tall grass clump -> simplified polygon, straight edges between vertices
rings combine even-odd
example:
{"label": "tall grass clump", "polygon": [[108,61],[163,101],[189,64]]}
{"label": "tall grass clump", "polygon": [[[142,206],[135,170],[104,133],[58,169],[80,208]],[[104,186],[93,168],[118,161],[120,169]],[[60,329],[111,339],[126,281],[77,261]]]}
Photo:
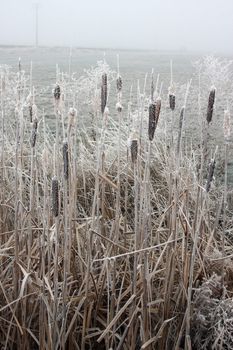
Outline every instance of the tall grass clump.
{"label": "tall grass clump", "polygon": [[[99,62],[81,77],[72,74],[70,65],[69,73],[63,73],[56,67],[56,83],[48,98],[47,108],[51,110],[50,119],[41,104],[40,94],[32,84],[32,68],[28,76],[21,61],[16,73],[6,66],[0,66],[0,106],[1,110],[0,181],[0,344],[3,349],[194,349],[231,349],[233,344],[232,305],[233,288],[232,241],[232,210],[229,200],[231,189],[230,177],[232,84],[230,79],[232,68],[230,63],[209,57],[196,64],[197,74],[185,84],[174,83],[172,62],[169,98],[161,86],[168,86],[168,81],[154,83],[154,71],[148,84],[146,76],[142,87],[140,80],[129,89],[126,76],[120,73],[119,56],[116,73],[104,62]],[[227,87],[223,94],[224,85],[222,74]]]}

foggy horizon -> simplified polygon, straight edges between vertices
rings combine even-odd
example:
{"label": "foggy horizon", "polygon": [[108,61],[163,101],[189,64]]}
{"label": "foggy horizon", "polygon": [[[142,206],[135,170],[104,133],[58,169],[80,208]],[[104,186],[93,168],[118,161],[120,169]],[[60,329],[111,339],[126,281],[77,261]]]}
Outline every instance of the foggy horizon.
{"label": "foggy horizon", "polygon": [[230,39],[233,32],[233,23],[230,16],[233,11],[233,1],[225,0],[223,9],[218,0],[207,0],[203,2],[198,0],[194,3],[187,0],[179,0],[175,2],[171,0],[157,1],[148,0],[135,2],[130,0],[126,3],[122,0],[114,1],[101,0],[97,2],[93,0],[82,1],[69,0],[65,2],[61,0],[40,0],[36,1],[28,0],[10,0],[6,3],[2,4],[0,16],[0,45],[19,46],[35,46],[36,29],[35,3],[38,3],[38,46],[48,46],[107,49],[173,51],[205,52],[218,53],[233,53]]}

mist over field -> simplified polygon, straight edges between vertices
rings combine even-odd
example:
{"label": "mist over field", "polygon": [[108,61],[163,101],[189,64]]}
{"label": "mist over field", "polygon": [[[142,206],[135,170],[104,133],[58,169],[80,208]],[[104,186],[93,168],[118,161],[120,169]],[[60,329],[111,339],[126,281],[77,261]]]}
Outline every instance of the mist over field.
{"label": "mist over field", "polygon": [[143,1],[137,0],[120,0],[116,1],[110,0],[88,0],[84,1],[78,0],[32,0],[11,0],[1,1],[0,24],[0,45],[35,45],[35,4],[38,3],[38,11],[39,45],[64,46],[123,48],[129,48],[165,50],[182,50],[231,53],[233,52],[231,39],[233,31],[233,23],[232,19],[233,7],[233,0],[225,0],[221,2],[217,0],[176,0],[147,0]]}

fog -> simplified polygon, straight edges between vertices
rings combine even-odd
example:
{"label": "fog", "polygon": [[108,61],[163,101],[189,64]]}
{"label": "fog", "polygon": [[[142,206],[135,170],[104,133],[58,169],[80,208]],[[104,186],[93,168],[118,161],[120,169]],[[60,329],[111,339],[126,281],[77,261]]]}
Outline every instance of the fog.
{"label": "fog", "polygon": [[[107,48],[130,48],[165,50],[183,50],[219,53],[233,53],[232,45],[233,25],[232,15],[233,11],[233,0],[119,0],[38,0],[38,29],[39,45],[44,46],[50,45]],[[35,1],[27,0],[0,0],[1,7],[0,14],[0,45],[35,45]]]}

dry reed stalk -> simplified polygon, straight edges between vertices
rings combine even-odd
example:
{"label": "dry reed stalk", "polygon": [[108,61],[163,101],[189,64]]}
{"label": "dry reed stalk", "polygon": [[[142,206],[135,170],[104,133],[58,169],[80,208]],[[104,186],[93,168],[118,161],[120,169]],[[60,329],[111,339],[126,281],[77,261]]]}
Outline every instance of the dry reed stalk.
{"label": "dry reed stalk", "polygon": [[210,190],[211,184],[213,180],[215,167],[216,163],[215,159],[212,159],[209,165],[208,176],[207,178],[206,189],[207,194]]}
{"label": "dry reed stalk", "polygon": [[228,109],[224,111],[224,121],[223,126],[225,142],[228,142],[230,140],[231,134],[231,117],[230,112]]}
{"label": "dry reed stalk", "polygon": [[173,76],[173,64],[171,60],[170,65],[171,77],[169,91],[168,98],[169,96],[169,104],[171,111],[174,111],[175,109],[176,99],[174,91]]}
{"label": "dry reed stalk", "polygon": [[[203,214],[202,207],[204,205],[201,201],[200,191],[200,187],[198,185],[197,192],[195,206],[194,218],[192,226],[193,239],[192,242],[192,251],[190,263],[189,276],[189,280],[187,298],[186,314],[185,331],[185,348],[190,349],[191,340],[190,336],[191,326],[190,328],[191,316],[191,311],[192,291],[194,275],[194,269],[196,254],[198,246],[198,242],[201,224],[202,224],[202,218]],[[198,211],[201,209],[200,217],[198,219]]]}
{"label": "dry reed stalk", "polygon": [[212,120],[213,112],[214,108],[215,98],[216,88],[213,86],[212,86],[209,94],[207,110],[206,119],[208,124],[209,126],[209,124]]}
{"label": "dry reed stalk", "polygon": [[55,175],[52,179],[52,209],[55,220],[55,231],[54,264],[54,301],[53,318],[53,322],[52,341],[53,347],[55,347],[58,340],[58,327],[57,323],[58,309],[58,261],[59,239],[59,185],[58,180],[56,176]]}
{"label": "dry reed stalk", "polygon": [[76,123],[77,111],[76,109],[72,107],[72,108],[69,109],[68,118],[68,124],[67,129],[68,139],[69,139],[71,132],[72,129],[74,129]]}
{"label": "dry reed stalk", "polygon": [[225,243],[226,223],[226,212],[227,206],[228,186],[228,157],[229,149],[228,145],[231,137],[231,120],[230,111],[225,109],[224,114],[224,121],[223,125],[225,144],[225,166],[224,187],[224,193],[223,198],[224,196],[223,205],[223,213],[222,234],[222,255],[223,259],[222,264],[222,288],[225,293],[224,283],[225,279],[224,273],[225,259],[224,261],[225,253]]}
{"label": "dry reed stalk", "polygon": [[68,225],[70,223],[69,200],[69,180],[68,182],[69,176],[69,149],[68,142],[65,140],[63,143],[63,160],[64,170],[63,174],[64,178],[63,184],[64,188],[63,195],[63,206],[64,228],[64,234],[63,239],[64,243],[63,245],[64,251],[63,256],[64,254],[63,273],[63,288],[62,292],[63,302],[63,321],[62,325],[61,340],[62,346],[65,350],[65,342],[66,344],[65,338],[67,321],[68,299],[68,292],[67,279],[70,268],[69,258],[70,256],[68,250],[71,249],[69,242],[70,242],[70,231]]}
{"label": "dry reed stalk", "polygon": [[181,147],[181,140],[183,125],[184,115],[185,111],[185,107],[184,105],[181,109],[180,113],[179,122],[179,130],[178,134],[177,149],[177,155],[181,154],[180,153]]}
{"label": "dry reed stalk", "polygon": [[38,123],[37,116],[35,113],[35,115],[32,126],[30,142],[31,144],[31,163],[30,184],[30,201],[29,208],[30,212],[29,225],[28,243],[28,269],[30,268],[31,262],[31,256],[33,240],[32,219],[35,215],[34,211],[35,205],[35,170],[36,172],[35,166],[35,162],[36,152],[35,148],[36,142]]}
{"label": "dry reed stalk", "polygon": [[151,92],[151,101],[153,104],[154,98],[155,89],[154,82],[154,71],[152,68],[151,79],[151,90],[150,88]]}

